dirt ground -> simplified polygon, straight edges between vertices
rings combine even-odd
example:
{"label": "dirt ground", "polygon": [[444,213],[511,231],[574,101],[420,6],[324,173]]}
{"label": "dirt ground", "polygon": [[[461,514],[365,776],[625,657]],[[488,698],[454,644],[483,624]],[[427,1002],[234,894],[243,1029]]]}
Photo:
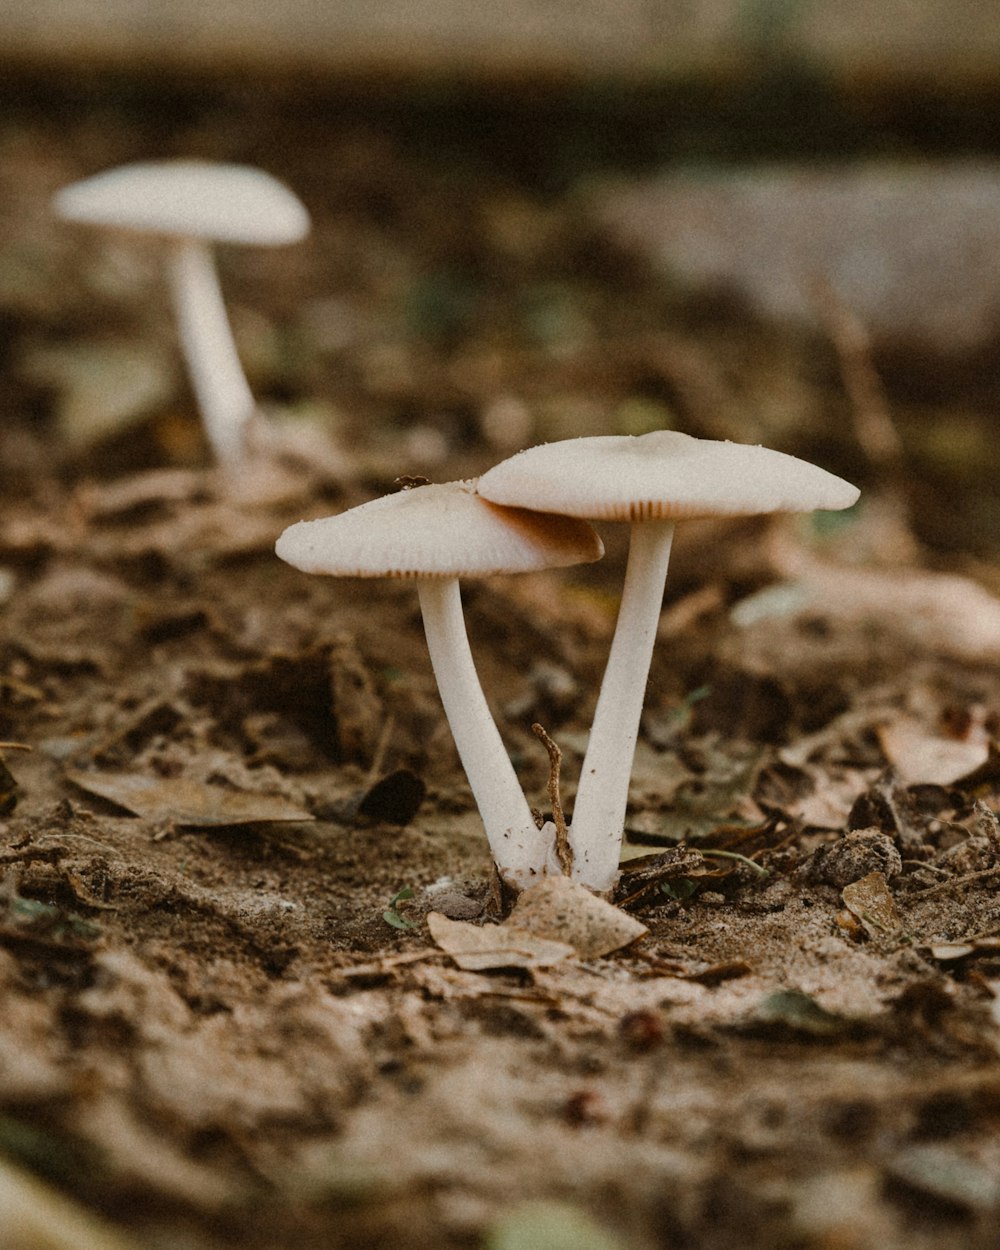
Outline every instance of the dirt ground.
{"label": "dirt ground", "polygon": [[[738,308],[675,291],[602,236],[587,214],[586,180],[546,187],[534,159],[496,164],[471,132],[440,147],[410,126],[253,100],[179,96],[161,114],[125,88],[79,98],[27,92],[0,124],[0,395],[0,728],[7,770],[0,776],[0,1230],[5,1250],[118,1245],[164,1250],[300,1247],[882,1250],[994,1246],[1000,1202],[1000,755],[1000,611],[994,528],[981,500],[962,503],[950,486],[987,477],[978,452],[942,467],[926,451],[933,422],[989,430],[982,378],[942,362],[948,386],[915,401],[901,353],[883,371],[900,446],[872,455],[872,421],[832,343],[758,327]],[[770,441],[859,482],[863,505],[841,518],[690,524],[679,533],[633,779],[621,903],[649,928],[641,942],[604,958],[520,969],[462,970],[430,939],[428,912],[490,924],[499,919],[484,837],[434,690],[412,586],[306,578],[272,555],[283,526],[388,492],[403,473],[445,480],[476,474],[523,444],[577,433],[630,432],[670,424],[700,435]],[[58,186],[125,159],[184,154],[254,161],[294,185],[315,218],[311,240],[278,253],[226,252],[222,275],[271,450],[230,483],[210,469],[175,350],[155,249],[58,224],[47,209]],[[607,527],[607,559],[586,569],[466,585],[468,627],[485,687],[531,803],[545,809],[548,760],[529,727],[539,720],[562,748],[568,808],[614,620],[625,538]]]}

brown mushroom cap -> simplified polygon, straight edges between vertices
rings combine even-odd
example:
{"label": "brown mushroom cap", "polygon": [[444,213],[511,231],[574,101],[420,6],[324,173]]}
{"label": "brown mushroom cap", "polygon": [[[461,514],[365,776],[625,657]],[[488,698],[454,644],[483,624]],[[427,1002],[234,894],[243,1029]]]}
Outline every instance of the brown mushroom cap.
{"label": "brown mushroom cap", "polygon": [[676,431],[657,431],[639,436],[603,436],[572,439],[537,446],[517,454],[486,472],[479,480],[477,491],[486,499],[506,505],[552,511],[574,517],[629,521],[648,519],[676,520],[699,517],[732,516],[847,508],[859,498],[857,488],[813,464],[760,446],[699,439]]}
{"label": "brown mushroom cap", "polygon": [[527,509],[501,507],[478,496],[473,481],[415,487],[375,500],[338,515],[292,525],[279,537],[275,550],[280,558],[305,572],[358,577],[445,578],[530,571],[594,561],[604,553],[599,536],[584,521]]}

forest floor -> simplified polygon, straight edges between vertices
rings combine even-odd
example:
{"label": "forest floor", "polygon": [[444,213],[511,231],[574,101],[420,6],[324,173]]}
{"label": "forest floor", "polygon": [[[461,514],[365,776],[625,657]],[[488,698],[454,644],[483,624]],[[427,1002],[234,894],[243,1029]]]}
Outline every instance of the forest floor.
{"label": "forest floor", "polygon": [[[1000,670],[1000,577],[987,539],[963,546],[964,508],[920,462],[932,423],[957,413],[967,437],[976,404],[960,388],[919,409],[889,399],[903,448],[879,464],[863,451],[872,416],[851,403],[832,344],[756,325],[743,309],[680,295],[600,232],[582,191],[556,193],[509,169],[360,121],[211,102],[156,116],[129,99],[70,109],[28,105],[0,122],[0,395],[0,726],[6,770],[0,777],[0,1237],[6,1250],[75,1245],[180,1250],[287,1247],[728,1249],[907,1250],[994,1246],[1000,1202]],[[859,482],[864,501],[843,518],[688,524],[679,533],[633,776],[621,899],[649,932],[615,954],[468,970],[431,939],[428,913],[489,925],[499,919],[484,835],[437,700],[411,585],[306,578],[272,554],[283,526],[389,492],[397,476],[470,477],[530,441],[662,426],[779,445]],[[315,217],[310,241],[277,253],[226,253],[223,274],[241,347],[275,447],[233,481],[209,468],[175,350],[154,248],[60,225],[47,207],[57,187],[114,163],[167,154],[258,162],[293,185]],[[548,759],[529,727],[540,721],[561,747],[568,809],[615,617],[626,539],[607,526],[608,556],[598,566],[466,585],[468,628],[485,688],[531,803],[545,809]]]}

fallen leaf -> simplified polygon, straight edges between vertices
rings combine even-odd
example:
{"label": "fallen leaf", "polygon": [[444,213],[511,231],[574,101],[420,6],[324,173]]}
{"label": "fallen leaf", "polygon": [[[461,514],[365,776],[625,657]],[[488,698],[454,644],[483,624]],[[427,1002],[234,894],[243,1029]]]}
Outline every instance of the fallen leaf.
{"label": "fallen leaf", "polygon": [[987,761],[988,745],[986,741],[964,741],[931,732],[913,720],[904,719],[878,726],[876,732],[881,749],[903,784],[934,784],[948,786],[982,766]]}
{"label": "fallen leaf", "polygon": [[89,447],[132,426],[169,401],[174,387],[174,369],[170,356],[143,339],[108,343],[93,340],[36,349],[25,362],[25,369],[33,379],[56,390],[57,420],[61,437],[74,448]]}
{"label": "fallen leaf", "polygon": [[843,888],[842,897],[846,906],[862,925],[870,937],[886,936],[898,933],[903,925],[893,897],[888,887],[886,876],[880,871],[875,871]]}
{"label": "fallen leaf", "polygon": [[863,775],[852,770],[849,775],[823,778],[814,792],[808,795],[791,801],[779,810],[785,819],[798,819],[804,828],[834,830],[844,828],[856,798],[866,789],[866,781]]}
{"label": "fallen leaf", "polygon": [[987,755],[984,761],[969,772],[956,779],[956,787],[965,792],[974,794],[983,789],[991,789],[1000,777],[1000,748],[996,741],[991,740],[987,745]]}
{"label": "fallen leaf", "polygon": [[716,986],[730,980],[739,979],[753,973],[753,965],[744,960],[730,960],[709,965],[699,971],[680,973],[680,978],[710,987]]}
{"label": "fallen leaf", "polygon": [[800,990],[784,989],[770,994],[760,1002],[755,1013],[757,1022],[769,1027],[778,1026],[794,1033],[805,1034],[816,1037],[830,1037],[844,1034],[851,1026],[851,1022],[845,1017],[828,1011],[809,995]]}
{"label": "fallen leaf", "polygon": [[972,937],[964,940],[934,943],[924,948],[932,957],[940,962],[951,962],[963,959],[973,955],[996,956],[1000,951],[1000,938],[996,937],[977,938]]}
{"label": "fallen leaf", "polygon": [[278,795],[254,793],[182,778],[158,778],[135,774],[116,774],[101,772],[68,771],[65,775],[70,782],[87,792],[111,802],[144,819],[197,827],[233,826],[258,823],[314,820],[312,814]]}
{"label": "fallen leaf", "polygon": [[523,968],[546,967],[576,955],[575,949],[569,943],[543,939],[505,923],[498,925],[478,926],[465,921],[454,921],[436,911],[427,915],[428,928],[434,941],[464,970],[471,971],[518,967]]}
{"label": "fallen leaf", "polygon": [[377,780],[365,794],[358,805],[359,814],[379,822],[401,827],[410,823],[423,801],[426,791],[425,783],[409,769],[399,769]]}
{"label": "fallen leaf", "polygon": [[993,1169],[952,1146],[927,1143],[905,1147],[890,1162],[888,1172],[893,1181],[952,1208],[957,1207],[964,1211],[987,1214],[995,1212],[1000,1202],[1000,1183]]}
{"label": "fallen leaf", "polygon": [[[762,813],[750,797],[766,754],[757,747],[722,749],[715,741],[707,740],[697,745],[703,771],[694,776],[688,768],[664,762],[670,758],[652,754],[650,778],[655,779],[656,761],[665,779],[661,784],[652,779],[646,789],[633,783],[630,793],[637,812],[629,821],[629,834],[633,842],[642,841],[652,845],[698,841],[715,832],[720,825],[753,824],[760,821]],[[641,812],[644,801],[653,803],[654,810],[648,813]]]}
{"label": "fallen leaf", "polygon": [[74,501],[89,520],[128,522],[151,512],[168,512],[171,505],[186,506],[194,502],[204,502],[208,497],[208,477],[204,471],[184,468],[168,468],[148,471],[107,482],[88,482],[77,487],[73,495]]}
{"label": "fallen leaf", "polygon": [[982,662],[1000,655],[1000,601],[983,587],[968,578],[952,574],[906,569],[900,572],[881,569],[839,568],[818,564],[809,571],[808,584],[812,593],[808,610],[828,616],[835,628],[867,623],[876,624],[905,638],[914,648]]}
{"label": "fallen leaf", "polygon": [[597,958],[632,944],[648,932],[646,926],[632,916],[595,895],[583,886],[560,876],[549,876],[522,892],[518,897],[508,923],[539,938],[570,943],[579,958],[585,960]]}
{"label": "fallen leaf", "polygon": [[426,917],[433,939],[466,970],[508,967],[546,967],[567,958],[594,959],[635,942],[648,931],[642,923],[568,878],[551,876],[521,892],[510,915],[502,924],[481,926],[462,921],[454,921],[436,911]]}
{"label": "fallen leaf", "polygon": [[941,962],[953,962],[967,957],[975,952],[975,946],[969,943],[952,942],[935,944],[926,948],[931,957]]}

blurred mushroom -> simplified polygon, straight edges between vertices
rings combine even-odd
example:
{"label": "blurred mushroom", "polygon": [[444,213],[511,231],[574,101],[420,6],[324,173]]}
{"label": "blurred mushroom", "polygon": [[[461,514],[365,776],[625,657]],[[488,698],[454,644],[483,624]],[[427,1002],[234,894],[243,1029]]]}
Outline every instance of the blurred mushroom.
{"label": "blurred mushroom", "polygon": [[169,278],[185,358],[212,452],[222,466],[234,465],[243,457],[246,426],[254,410],[254,401],[235,347],[210,246],[213,241],[271,246],[296,242],[307,234],[310,223],[306,209],[289,189],[262,170],[244,166],[186,161],[134,163],[107,171],[61,189],[54,199],[54,211],[66,220],[151,234],[164,238],[169,246]]}

